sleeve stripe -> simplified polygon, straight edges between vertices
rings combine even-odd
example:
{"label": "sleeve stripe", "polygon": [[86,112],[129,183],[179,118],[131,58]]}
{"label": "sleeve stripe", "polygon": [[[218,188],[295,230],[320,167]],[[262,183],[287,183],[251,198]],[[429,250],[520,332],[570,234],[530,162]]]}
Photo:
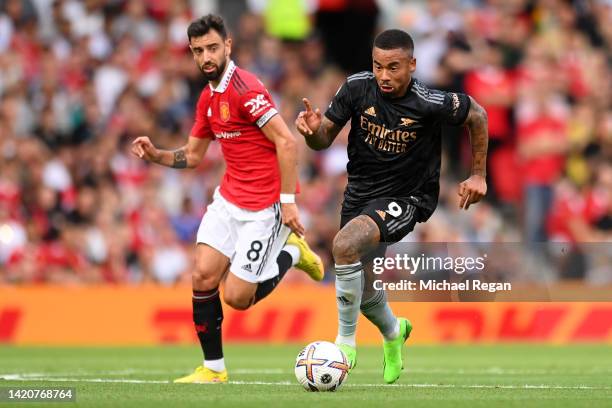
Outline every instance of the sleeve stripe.
{"label": "sleeve stripe", "polygon": [[443,103],[443,98],[441,99],[434,98],[426,96],[425,96],[417,91],[413,88],[412,91],[420,98],[427,102],[434,103],[432,104],[442,105]]}
{"label": "sleeve stripe", "polygon": [[235,72],[234,75],[235,82],[236,88],[241,95],[247,92],[248,88],[238,73],[239,72]]}
{"label": "sleeve stripe", "polygon": [[444,95],[440,94],[436,94],[431,92],[427,93],[419,92],[421,91],[415,91],[418,93],[422,96],[428,99],[433,100],[438,100],[442,101],[444,99]]}
{"label": "sleeve stripe", "polygon": [[274,116],[278,113],[276,109],[272,108],[269,110],[256,121],[256,125],[260,128],[261,128]]}
{"label": "sleeve stripe", "polygon": [[429,90],[427,90],[420,88],[416,87],[415,86],[414,91],[422,96],[432,99],[438,99],[443,100],[444,98],[444,94],[442,93],[435,93]]}
{"label": "sleeve stripe", "polygon": [[417,82],[415,82],[411,90],[416,94],[422,99],[435,104],[442,104],[444,99],[444,94],[440,92],[434,92],[423,86]]}
{"label": "sleeve stripe", "polygon": [[349,76],[347,79],[351,79],[360,77],[365,76],[373,76],[375,75],[371,72],[367,71],[363,71]]}
{"label": "sleeve stripe", "polygon": [[347,82],[350,82],[356,80],[366,79],[370,79],[374,78],[374,75],[372,73],[366,72],[365,73],[357,74],[350,76],[347,78]]}

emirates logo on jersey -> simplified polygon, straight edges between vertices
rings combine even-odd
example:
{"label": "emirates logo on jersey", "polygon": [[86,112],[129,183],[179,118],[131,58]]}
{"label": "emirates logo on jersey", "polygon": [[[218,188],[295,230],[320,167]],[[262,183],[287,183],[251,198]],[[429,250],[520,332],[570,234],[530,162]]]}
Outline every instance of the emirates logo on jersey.
{"label": "emirates logo on jersey", "polygon": [[[405,153],[408,149],[409,143],[416,141],[418,132],[402,130],[402,128],[388,129],[384,123],[380,123],[373,118],[369,118],[361,114],[360,119],[361,130],[362,128],[366,133],[364,138],[364,142],[372,146],[377,150],[392,153]],[[416,120],[411,123],[414,124]]]}
{"label": "emirates logo on jersey", "polygon": [[220,105],[220,117],[223,122],[227,122],[230,118],[230,108],[228,102],[221,102]]}

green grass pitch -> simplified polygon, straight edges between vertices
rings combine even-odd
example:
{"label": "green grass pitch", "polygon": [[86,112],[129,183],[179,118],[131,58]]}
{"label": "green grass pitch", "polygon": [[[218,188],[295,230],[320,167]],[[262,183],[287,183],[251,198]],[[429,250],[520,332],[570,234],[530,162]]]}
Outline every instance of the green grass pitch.
{"label": "green grass pitch", "polygon": [[[382,383],[382,352],[380,347],[359,347],[358,352],[358,365],[341,389],[334,393],[308,393],[295,382],[292,365],[301,345],[230,345],[225,352],[231,384],[210,385],[172,384],[172,379],[187,373],[200,363],[200,350],[195,347],[70,348],[22,347],[0,347],[0,387],[76,387],[77,403],[26,403],[18,406],[151,407],[292,407],[418,407],[570,407],[577,406],[593,408],[612,405],[612,347],[604,345],[561,346],[527,345],[451,346],[412,346],[407,348],[405,362],[406,367],[397,385],[387,386]],[[10,405],[0,402],[0,407]]]}

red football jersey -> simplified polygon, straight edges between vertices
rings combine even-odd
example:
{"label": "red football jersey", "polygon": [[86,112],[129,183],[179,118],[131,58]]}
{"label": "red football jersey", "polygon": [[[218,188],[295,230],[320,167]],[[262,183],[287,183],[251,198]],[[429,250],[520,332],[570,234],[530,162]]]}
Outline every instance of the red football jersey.
{"label": "red football jersey", "polygon": [[220,188],[221,195],[230,202],[241,208],[256,211],[268,207],[279,200],[281,181],[275,146],[260,130],[277,112],[269,93],[256,76],[237,67],[231,60],[217,88],[213,89],[210,85],[204,88],[197,103],[195,122],[191,131],[191,136],[202,138],[210,138],[219,140],[227,166]]}

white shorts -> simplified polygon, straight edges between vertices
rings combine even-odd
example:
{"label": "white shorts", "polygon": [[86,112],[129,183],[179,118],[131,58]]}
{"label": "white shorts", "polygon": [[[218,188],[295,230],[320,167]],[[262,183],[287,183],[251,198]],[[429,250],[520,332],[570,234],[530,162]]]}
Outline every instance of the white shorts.
{"label": "white shorts", "polygon": [[278,266],[276,261],[290,233],[290,229],[282,223],[280,204],[276,203],[269,207],[259,211],[252,211],[239,208],[222,197],[217,187],[212,201],[203,217],[197,233],[197,243],[204,243],[219,251],[230,259],[230,272],[243,280],[253,283],[265,281],[278,275]]}

